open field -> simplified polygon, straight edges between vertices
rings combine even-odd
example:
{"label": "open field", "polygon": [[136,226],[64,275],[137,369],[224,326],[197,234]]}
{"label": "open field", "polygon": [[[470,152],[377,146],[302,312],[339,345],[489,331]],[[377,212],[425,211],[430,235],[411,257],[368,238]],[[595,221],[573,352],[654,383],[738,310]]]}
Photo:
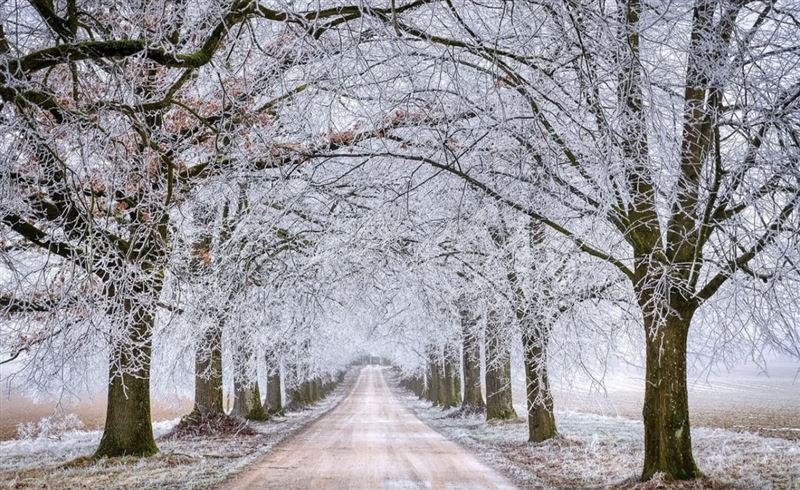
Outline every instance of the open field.
{"label": "open field", "polygon": [[[776,436],[800,441],[800,380],[797,363],[787,359],[771,362],[768,375],[752,365],[744,365],[729,372],[700,377],[690,377],[689,400],[691,424],[695,427],[724,428],[739,431],[747,431],[766,436]],[[613,416],[618,416],[641,421],[644,381],[643,374],[634,370],[622,373],[613,373],[607,377],[603,387],[576,384],[572,387],[558,380],[554,383],[554,396],[557,409]],[[524,378],[517,374],[514,380],[514,394],[516,400],[524,400]],[[516,407],[520,414],[524,412],[524,403]]]}
{"label": "open field", "polygon": [[[51,401],[35,402],[24,396],[0,397],[0,441],[16,438],[19,423],[37,422],[56,413],[71,413],[77,415],[88,430],[95,430],[102,429],[105,421],[106,407],[106,398],[104,393],[99,393],[90,399],[76,403],[69,403],[61,405]],[[191,401],[183,400],[176,403],[166,403],[155,401],[151,406],[153,422],[173,419],[189,412],[192,406]]]}
{"label": "open field", "polygon": [[[632,393],[609,389],[604,406],[588,402],[582,405],[595,414],[563,408],[564,396],[556,400],[556,417],[560,437],[538,444],[528,444],[524,405],[515,407],[521,417],[513,421],[487,424],[482,415],[462,417],[452,415],[454,410],[443,410],[407,392],[402,401],[424,422],[478,455],[482,461],[503,472],[521,488],[602,488],[651,490],[664,488],[697,489],[701,488],[793,490],[800,486],[800,440],[796,437],[797,425],[782,431],[756,430],[779,424],[758,413],[758,407],[770,404],[767,398],[760,405],[724,404],[715,410],[713,396],[693,406],[692,442],[695,458],[707,478],[669,486],[659,479],[647,482],[639,481],[644,444],[641,416],[636,410],[642,404]],[[788,416],[780,420],[791,423],[797,421],[797,405]],[[699,390],[692,395],[695,401],[702,398]],[[619,415],[609,415],[609,410],[616,410]],[[756,432],[763,432],[773,437],[764,437]],[[722,429],[728,425],[736,430]]]}

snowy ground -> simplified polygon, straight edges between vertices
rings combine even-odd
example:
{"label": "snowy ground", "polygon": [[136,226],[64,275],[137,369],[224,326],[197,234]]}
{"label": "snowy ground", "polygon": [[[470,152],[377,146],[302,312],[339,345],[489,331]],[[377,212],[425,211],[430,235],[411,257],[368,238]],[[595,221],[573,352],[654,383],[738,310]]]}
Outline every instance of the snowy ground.
{"label": "snowy ground", "polygon": [[[769,371],[765,372],[753,364],[746,364],[736,367],[729,372],[689,375],[689,402],[692,424],[701,427],[727,428],[740,432],[754,432],[764,436],[776,436],[800,441],[800,364],[794,359],[775,359],[770,362]],[[553,384],[556,406],[568,410],[614,416],[618,415],[631,419],[640,420],[644,396],[643,389],[645,384],[643,370],[629,367],[608,373],[602,386],[592,386],[584,379],[573,383],[557,378]],[[524,400],[524,373],[520,367],[515,374],[514,395],[516,400]]]}
{"label": "snowy ground", "polygon": [[[266,423],[250,423],[259,435],[215,438],[202,437],[189,440],[158,440],[160,452],[152,458],[118,458],[89,462],[78,458],[90,455],[97,446],[101,435],[101,431],[72,431],[62,434],[60,440],[43,439],[0,441],[0,488],[162,488],[203,488],[215,486],[272,450],[274,446],[335,406],[352,387],[355,375],[351,372],[335,392],[309,410],[291,413]],[[163,436],[178,423],[178,419],[153,424],[156,437]]]}
{"label": "snowy ground", "polygon": [[[452,418],[446,416],[452,412],[433,407],[405,391],[401,395],[404,402],[417,416],[440,432],[470,449],[489,464],[503,471],[525,488],[662,488],[659,483],[637,483],[643,458],[643,434],[641,422],[629,419],[568,411],[556,412],[561,439],[533,446],[526,442],[527,430],[524,420],[498,424],[486,424],[482,417]],[[685,488],[792,489],[800,489],[800,441],[765,437],[746,432],[736,432],[725,429],[694,428],[692,432],[696,461],[709,479],[689,484]]]}
{"label": "snowy ground", "polygon": [[[271,451],[274,446],[335,406],[352,387],[356,373],[352,372],[336,392],[312,409],[266,423],[252,425],[259,435],[185,440],[160,440],[160,454],[147,459],[121,458],[91,463],[81,458],[90,454],[99,443],[100,431],[67,431],[60,434],[60,441],[45,437],[0,442],[0,488],[203,488],[217,485]],[[636,482],[641,468],[643,443],[641,422],[630,418],[593,414],[570,410],[556,412],[561,439],[538,445],[527,444],[525,421],[487,425],[481,417],[449,418],[450,412],[434,408],[406,392],[398,392],[399,399],[422,420],[444,435],[469,449],[482,460],[506,474],[524,488],[663,488],[659,482],[643,484]],[[693,438],[696,460],[709,479],[688,484],[684,488],[800,489],[800,441],[789,438],[763,437],[754,433],[718,428],[694,428]],[[177,423],[177,419],[155,424],[156,436],[164,435]]]}

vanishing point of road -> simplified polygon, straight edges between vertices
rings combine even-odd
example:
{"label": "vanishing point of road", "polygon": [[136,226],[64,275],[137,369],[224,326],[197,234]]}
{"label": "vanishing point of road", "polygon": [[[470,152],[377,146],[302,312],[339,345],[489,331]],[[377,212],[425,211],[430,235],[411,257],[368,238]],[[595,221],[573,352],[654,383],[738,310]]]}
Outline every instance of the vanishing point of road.
{"label": "vanishing point of road", "polygon": [[401,404],[388,387],[381,368],[371,366],[362,369],[352,390],[336,407],[289,440],[277,446],[275,450],[251,468],[225,484],[223,488],[244,489],[273,488],[286,490],[301,489],[513,489],[512,483],[479,461],[473,456],[426,425]]}

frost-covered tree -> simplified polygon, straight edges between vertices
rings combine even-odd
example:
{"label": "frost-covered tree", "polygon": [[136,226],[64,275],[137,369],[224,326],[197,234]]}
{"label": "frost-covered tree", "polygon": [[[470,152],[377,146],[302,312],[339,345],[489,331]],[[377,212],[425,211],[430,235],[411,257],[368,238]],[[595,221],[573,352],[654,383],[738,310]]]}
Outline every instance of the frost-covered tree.
{"label": "frost-covered tree", "polygon": [[[276,155],[270,116],[275,104],[307,89],[307,84],[275,85],[266,66],[285,73],[287,65],[303,65],[315,54],[306,41],[324,45],[327,35],[338,45],[347,22],[362,15],[362,8],[341,5],[309,10],[281,4],[278,10],[249,0],[198,4],[172,1],[110,4],[91,2],[11,2],[3,5],[0,32],[0,96],[2,100],[2,187],[3,257],[11,272],[4,275],[3,307],[6,313],[31,315],[2,331],[12,357],[24,354],[40,367],[50,355],[66,360],[92,343],[107,347],[109,358],[107,423],[97,456],[148,455],[157,451],[151,431],[149,385],[152,336],[175,229],[173,218],[190,193],[208,177],[240,167],[261,168],[289,165],[307,159],[297,148]],[[68,348],[57,352],[47,347],[63,341]]]}
{"label": "frost-covered tree", "polygon": [[552,335],[571,321],[566,314],[613,287],[615,295],[634,306],[646,360],[644,480],[660,472],[674,480],[700,475],[692,457],[686,379],[689,334],[726,340],[746,332],[753,351],[768,345],[797,355],[798,154],[798,25],[791,1],[697,0],[660,5],[631,0],[479,3],[471,0],[303,4],[250,1],[104,3],[63,0],[4,3],[0,8],[0,187],[2,344],[10,359],[21,360],[31,379],[46,384],[43,367],[53,363],[65,374],[100,352],[108,357],[108,417],[98,456],[155,453],[149,410],[151,360],[155,330],[171,353],[189,353],[195,362],[197,409],[221,414],[223,371],[233,378],[240,414],[260,412],[257,376],[265,371],[286,386],[267,397],[275,410],[285,390],[301,405],[316,399],[327,380],[359,352],[388,353],[405,372],[416,376],[432,401],[445,406],[457,404],[458,357],[464,365],[465,405],[480,406],[478,340],[485,342],[487,416],[512,417],[509,347],[523,335],[532,441],[555,433],[546,372]]}
{"label": "frost-covered tree", "polygon": [[[385,144],[350,150],[353,156],[372,155],[375,162],[405,161],[428,165],[460,179],[507,206],[544,224],[589,256],[614,266],[628,281],[646,345],[644,480],[660,472],[670,479],[689,479],[700,475],[692,456],[686,381],[686,360],[688,335],[702,326],[724,337],[734,336],[735,311],[749,306],[742,301],[728,312],[714,308],[736,293],[772,302],[771,310],[790,311],[797,300],[785,287],[796,283],[798,199],[798,80],[797,23],[792,2],[707,0],[653,6],[636,0],[615,2],[483,3],[447,1],[432,3],[410,14],[382,17],[389,40],[381,47],[361,50],[397,91],[383,90],[383,108],[404,104],[426,114],[451,114],[446,124],[388,133]],[[746,330],[785,350],[795,328],[781,321],[747,324]],[[762,283],[783,293],[764,295]],[[703,319],[714,317],[719,324],[708,327]]]}

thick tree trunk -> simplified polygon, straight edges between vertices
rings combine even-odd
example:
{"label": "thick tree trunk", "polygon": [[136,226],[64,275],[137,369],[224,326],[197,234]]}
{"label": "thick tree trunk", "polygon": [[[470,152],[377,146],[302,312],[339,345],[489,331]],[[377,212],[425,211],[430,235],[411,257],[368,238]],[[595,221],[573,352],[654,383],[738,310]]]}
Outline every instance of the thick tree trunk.
{"label": "thick tree trunk", "polygon": [[464,386],[464,395],[462,404],[462,408],[477,411],[485,408],[481,387],[480,346],[479,339],[474,327],[474,321],[462,315],[463,368]]}
{"label": "thick tree trunk", "polygon": [[254,380],[250,383],[234,380],[235,390],[235,399],[232,414],[249,420],[264,421],[269,418],[267,413],[264,409],[260,397],[260,391],[257,382]]}
{"label": "thick tree trunk", "polygon": [[318,401],[322,400],[326,395],[324,391],[323,383],[321,379],[319,377],[315,382],[314,386],[315,400]]}
{"label": "thick tree trunk", "polygon": [[107,412],[104,432],[99,446],[94,455],[96,457],[137,456],[149,456],[157,453],[158,449],[153,436],[151,418],[149,380],[149,372],[146,376],[140,377],[144,370],[136,374],[116,374],[109,385]]}
{"label": "thick tree trunk", "polygon": [[517,418],[513,405],[511,381],[511,366],[509,349],[496,330],[497,326],[490,323],[486,335],[486,366],[485,375],[487,420],[502,420]]}
{"label": "thick tree trunk", "polygon": [[426,386],[425,393],[425,399],[434,404],[436,399],[433,374],[432,368],[432,364],[429,363],[425,372],[425,382]]}
{"label": "thick tree trunk", "polygon": [[460,367],[458,363],[460,356],[457,350],[450,346],[445,346],[444,376],[445,394],[443,408],[450,408],[459,406],[461,402],[460,371]]}
{"label": "thick tree trunk", "polygon": [[305,408],[308,404],[305,393],[304,385],[300,384],[294,388],[290,392],[290,409],[295,410],[301,410]]}
{"label": "thick tree trunk", "polygon": [[441,407],[446,408],[448,395],[447,394],[447,384],[445,374],[445,368],[444,364],[439,364],[437,367],[437,371],[438,379],[437,383],[438,387],[437,394],[437,401],[436,405]]}
{"label": "thick tree trunk", "polygon": [[538,443],[556,437],[557,431],[553,408],[553,401],[548,379],[546,348],[548,340],[546,330],[535,328],[523,334],[524,361],[526,377],[526,385],[528,420],[529,442]]}
{"label": "thick tree trunk", "polygon": [[302,410],[312,404],[310,396],[311,391],[309,385],[309,381],[305,380],[296,384],[290,392],[290,399],[289,410]]}
{"label": "thick tree trunk", "polygon": [[[194,406],[192,412],[182,419],[181,426],[202,424],[204,419],[218,419],[226,417],[222,373],[222,338],[225,325],[224,315],[220,314],[216,321],[204,331],[202,336],[195,348],[195,389]],[[192,245],[192,257],[190,263],[191,277],[199,279],[208,273],[209,264],[206,259],[210,256],[213,237],[211,232],[207,228],[198,241]],[[214,218],[216,212],[209,209],[197,209],[198,214],[195,218],[199,224],[205,227],[210,225]]]}
{"label": "thick tree trunk", "polygon": [[99,446],[94,457],[149,456],[158,452],[152,429],[150,398],[150,384],[151,337],[154,317],[145,307],[134,306],[129,315],[131,325],[128,330],[128,336],[123,345],[111,346],[107,410],[104,430]]}
{"label": "thick tree trunk", "polygon": [[437,360],[432,359],[430,365],[430,377],[429,400],[435,405],[442,405],[443,391],[442,381],[441,368]]}
{"label": "thick tree trunk", "polygon": [[305,397],[309,404],[314,404],[317,400],[316,384],[316,380],[306,380],[304,384]]}
{"label": "thick tree trunk", "polygon": [[702,476],[693,458],[691,440],[686,373],[686,346],[690,322],[696,308],[685,304],[672,304],[670,311],[660,318],[649,313],[652,309],[652,301],[642,305],[645,312],[646,356],[646,381],[643,414],[645,442],[645,458],[642,478],[646,480],[661,472],[669,480],[685,480]]}
{"label": "thick tree trunk", "polygon": [[281,381],[280,371],[277,371],[267,377],[267,390],[265,404],[265,408],[269,414],[273,415],[282,413],[283,411]]}
{"label": "thick tree trunk", "polygon": [[[620,14],[624,50],[619,58],[618,98],[625,110],[619,132],[623,156],[630,167],[628,188],[632,204],[627,219],[626,239],[632,244],[635,259],[633,284],[643,316],[646,341],[646,378],[643,414],[645,434],[645,458],[642,476],[645,480],[660,472],[668,479],[691,479],[701,475],[692,456],[686,377],[686,344],[690,322],[698,304],[684,296],[694,291],[691,275],[701,273],[695,266],[702,263],[702,236],[706,231],[698,213],[698,202],[702,187],[701,177],[711,143],[710,132],[719,101],[706,90],[715,84],[707,71],[725,57],[731,32],[719,27],[714,15],[717,2],[697,1],[695,5],[685,79],[683,133],[674,200],[666,231],[661,228],[656,200],[658,193],[652,179],[646,115],[642,86],[642,65],[640,61],[640,20],[646,4],[639,0],[629,0]],[[663,292],[669,299],[659,298],[655,291],[663,291],[665,284],[669,289]]]}
{"label": "thick tree trunk", "polygon": [[287,402],[284,408],[289,411],[302,410],[309,404],[306,398],[306,389],[305,382],[300,380],[304,377],[300,367],[293,363],[291,363],[285,367],[286,374],[285,381],[287,388]]}
{"label": "thick tree trunk", "polygon": [[255,347],[251,343],[243,341],[243,339],[237,337],[234,341],[234,349],[239,355],[235,356],[234,375],[234,404],[232,410],[233,415],[249,420],[263,421],[268,419],[268,415],[264,409],[261,401],[257,378],[257,367]]}
{"label": "thick tree trunk", "polygon": [[427,381],[428,377],[426,373],[416,376],[416,384],[417,385],[416,392],[418,399],[422,400],[427,399],[428,395],[428,383]]}
{"label": "thick tree trunk", "polygon": [[195,397],[193,413],[202,417],[216,417],[224,415],[222,371],[222,333],[223,327],[221,324],[207,330],[200,346],[198,346],[195,358]]}

